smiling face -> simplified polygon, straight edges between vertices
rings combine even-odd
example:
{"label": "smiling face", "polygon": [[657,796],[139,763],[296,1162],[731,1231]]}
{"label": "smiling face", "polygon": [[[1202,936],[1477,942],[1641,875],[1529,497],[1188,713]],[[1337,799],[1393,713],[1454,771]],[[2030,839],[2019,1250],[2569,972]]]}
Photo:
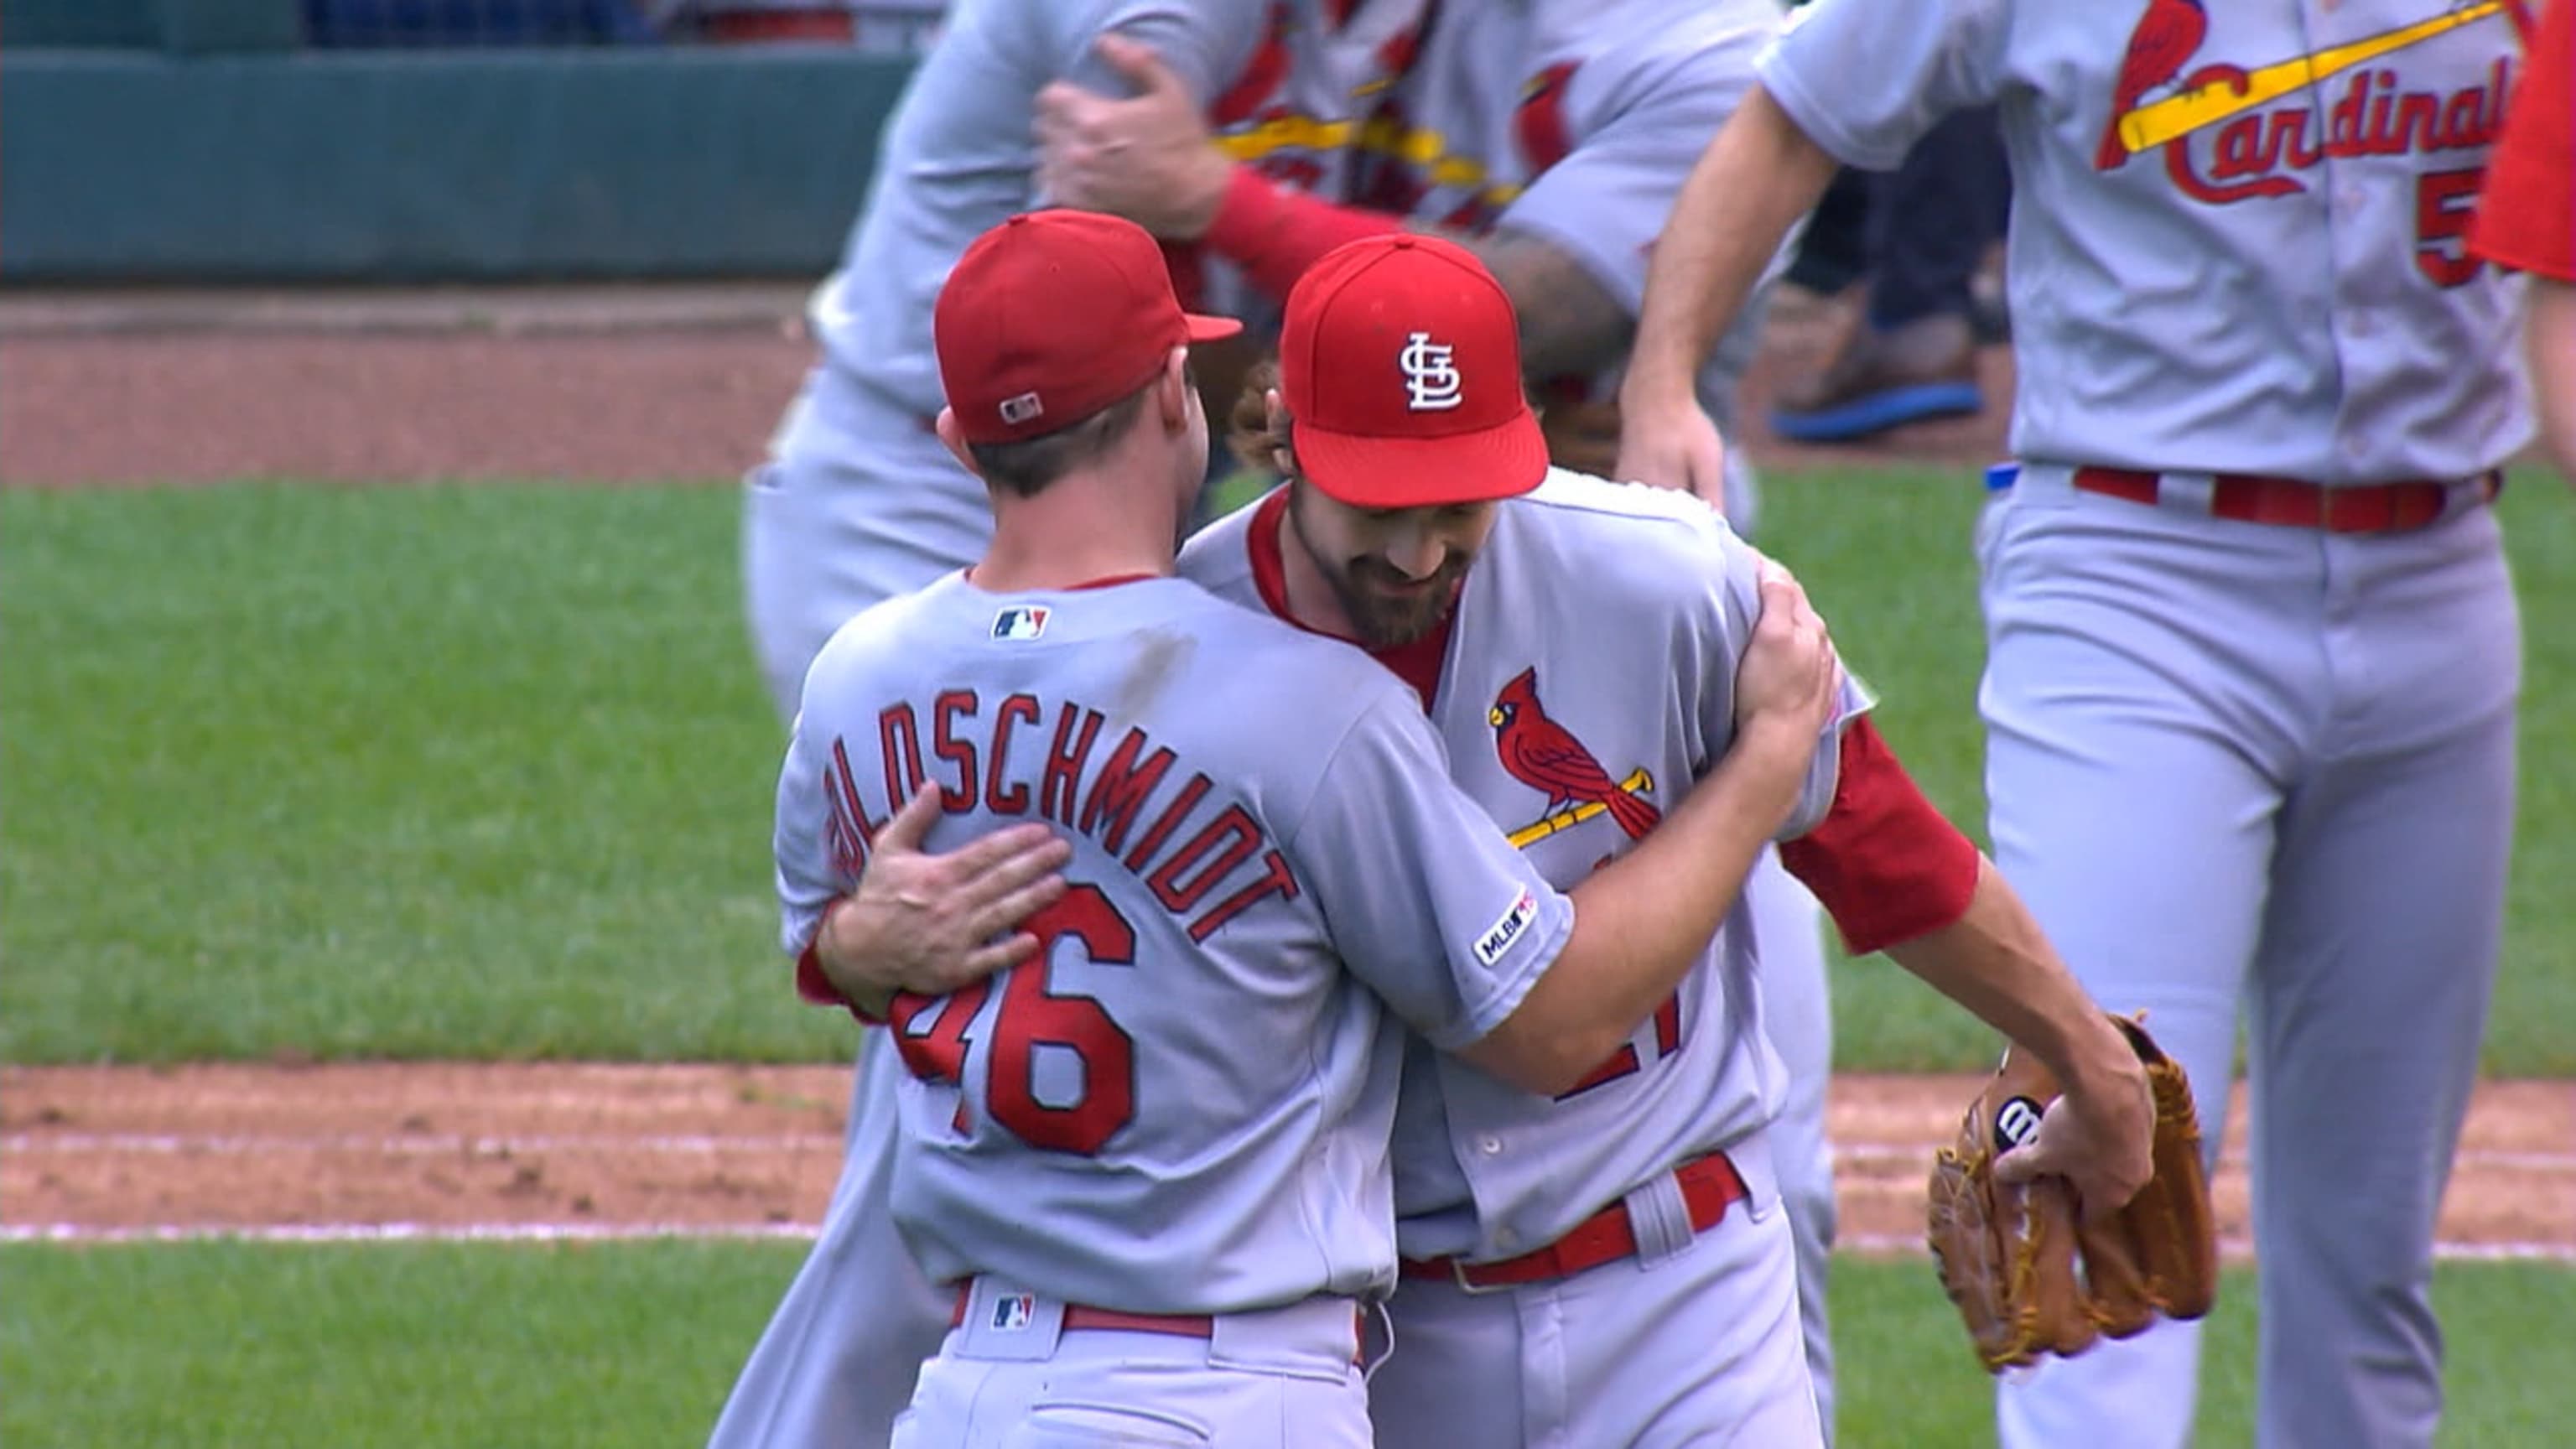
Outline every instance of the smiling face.
{"label": "smiling face", "polygon": [[1289,504],[1295,538],[1336,598],[1361,644],[1382,649],[1413,642],[1435,628],[1449,613],[1471,561],[1491,530],[1497,504],[1490,502],[1394,510],[1364,510],[1334,500],[1300,478],[1292,483]]}

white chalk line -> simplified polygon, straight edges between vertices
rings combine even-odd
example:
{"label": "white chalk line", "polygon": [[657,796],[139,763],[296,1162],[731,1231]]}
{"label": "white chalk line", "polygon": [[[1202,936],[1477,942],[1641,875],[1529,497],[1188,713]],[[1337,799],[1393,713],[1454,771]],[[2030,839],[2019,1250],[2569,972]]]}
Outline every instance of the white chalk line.
{"label": "white chalk line", "polygon": [[[820,1229],[811,1223],[714,1224],[567,1224],[553,1223],[217,1225],[164,1225],[114,1228],[54,1223],[0,1226],[0,1243],[85,1245],[232,1242],[275,1244],[361,1244],[427,1242],[535,1243],[657,1240],[763,1240],[812,1241]],[[2437,1242],[2436,1257],[2444,1261],[2529,1262],[2576,1265],[2576,1244],[2536,1242],[2477,1243]],[[1836,1250],[1857,1256],[1924,1257],[1927,1251],[1919,1235],[1841,1235]],[[2222,1253],[2232,1261],[2249,1261],[2254,1257],[2250,1241],[2233,1238],[2222,1241]]]}
{"label": "white chalk line", "polygon": [[66,1223],[0,1225],[0,1243],[100,1244],[242,1242],[303,1244],[430,1242],[569,1242],[651,1240],[813,1240],[820,1225],[805,1223],[718,1224],[571,1224],[557,1223],[202,1225],[158,1225],[108,1228]]}
{"label": "white chalk line", "polygon": [[247,1155],[326,1152],[405,1156],[504,1156],[553,1152],[627,1152],[676,1154],[839,1151],[845,1141],[840,1135],[810,1134],[760,1136],[587,1134],[472,1137],[454,1134],[279,1136],[248,1135],[22,1133],[0,1136],[0,1154]]}
{"label": "white chalk line", "polygon": [[[840,1150],[844,1139],[836,1134],[787,1134],[762,1136],[573,1134],[470,1136],[455,1134],[341,1134],[306,1137],[294,1136],[20,1132],[0,1136],[0,1154],[246,1155],[325,1152],[409,1156],[501,1156],[608,1151],[667,1154],[700,1154],[781,1152],[798,1154]],[[2576,1153],[2470,1149],[2455,1155],[2455,1168],[2576,1174]],[[1927,1163],[1936,1145],[1928,1142],[1834,1142],[1831,1150],[1836,1164]],[[2221,1158],[2222,1167],[2244,1168],[2243,1154],[2230,1152]]]}
{"label": "white chalk line", "polygon": [[[2529,1241],[2478,1243],[2437,1241],[2434,1254],[2438,1260],[2453,1262],[2535,1262],[2576,1266],[2576,1244]],[[1835,1240],[1836,1252],[1865,1256],[1928,1256],[1924,1240],[1921,1236],[1884,1234],[1841,1234]],[[2233,1262],[2250,1262],[2255,1259],[2254,1244],[2248,1239],[2231,1237],[2220,1239],[2221,1256]]]}
{"label": "white chalk line", "polygon": [[[2576,1152],[2514,1151],[2468,1148],[2454,1154],[2455,1169],[2472,1167],[2511,1171],[2576,1173]],[[1837,1142],[1831,1145],[1836,1164],[1922,1163],[1927,1165],[1936,1145],[1892,1142]],[[2244,1169],[2248,1160],[2242,1152],[2226,1152],[2219,1161],[2222,1168]]]}

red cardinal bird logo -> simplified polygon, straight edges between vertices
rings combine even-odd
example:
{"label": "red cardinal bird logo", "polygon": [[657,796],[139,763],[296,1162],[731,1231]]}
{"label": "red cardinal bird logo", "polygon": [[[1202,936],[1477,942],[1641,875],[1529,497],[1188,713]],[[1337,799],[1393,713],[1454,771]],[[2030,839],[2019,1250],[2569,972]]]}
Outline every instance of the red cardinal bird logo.
{"label": "red cardinal bird logo", "polygon": [[1532,179],[1565,158],[1574,149],[1564,108],[1565,94],[1579,62],[1560,62],[1547,67],[1529,81],[1513,117],[1514,135]]}
{"label": "red cardinal bird logo", "polygon": [[2172,81],[2206,38],[2207,16],[2201,0],[2152,0],[2133,30],[2115,85],[2113,101],[2096,159],[2097,170],[2109,171],[2121,165],[2131,153],[2119,133],[2120,124],[2144,94]]}
{"label": "red cardinal bird logo", "polygon": [[1548,796],[1550,817],[1591,805],[1608,814],[1631,839],[1640,838],[1660,821],[1659,810],[1611,778],[1596,759],[1570,732],[1547,716],[1537,694],[1534,666],[1518,674],[1502,688],[1489,712],[1500,762],[1508,774]]}

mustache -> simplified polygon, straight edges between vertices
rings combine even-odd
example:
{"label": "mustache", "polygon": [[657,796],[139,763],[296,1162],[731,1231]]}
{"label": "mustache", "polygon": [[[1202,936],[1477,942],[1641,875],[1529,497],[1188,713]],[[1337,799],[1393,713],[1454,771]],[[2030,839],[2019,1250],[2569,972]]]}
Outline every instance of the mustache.
{"label": "mustache", "polygon": [[1467,564],[1466,556],[1451,550],[1431,573],[1419,576],[1407,574],[1373,556],[1364,556],[1351,560],[1347,566],[1348,575],[1355,580],[1380,583],[1392,588],[1412,588],[1431,583],[1454,579],[1463,573]]}

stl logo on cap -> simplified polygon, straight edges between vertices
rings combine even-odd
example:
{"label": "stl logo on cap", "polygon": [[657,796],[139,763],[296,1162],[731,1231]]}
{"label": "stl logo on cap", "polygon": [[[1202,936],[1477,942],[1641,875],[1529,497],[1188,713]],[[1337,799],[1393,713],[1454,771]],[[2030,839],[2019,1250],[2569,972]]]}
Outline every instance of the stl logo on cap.
{"label": "stl logo on cap", "polygon": [[1398,364],[1404,376],[1408,394],[1408,408],[1413,411],[1440,411],[1458,407],[1463,400],[1461,377],[1453,362],[1453,349],[1450,345],[1433,342],[1428,331],[1412,331],[1398,356]]}

